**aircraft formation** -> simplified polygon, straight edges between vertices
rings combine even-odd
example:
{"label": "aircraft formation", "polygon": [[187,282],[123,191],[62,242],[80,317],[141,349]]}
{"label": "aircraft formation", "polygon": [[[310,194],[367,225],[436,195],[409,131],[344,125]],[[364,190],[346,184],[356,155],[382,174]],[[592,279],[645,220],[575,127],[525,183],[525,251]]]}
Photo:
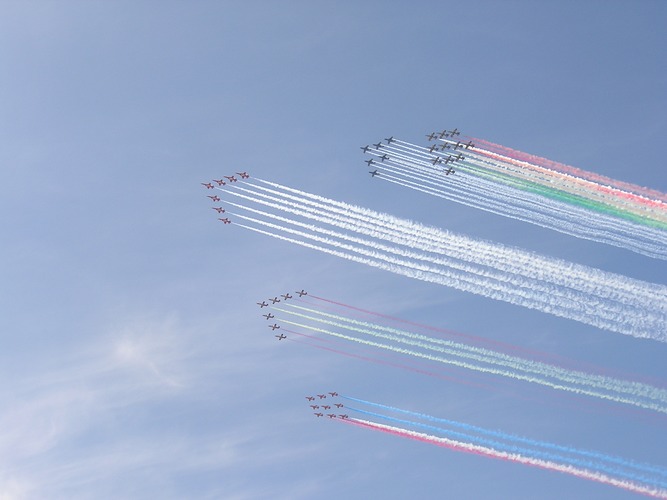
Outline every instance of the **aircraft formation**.
{"label": "aircraft formation", "polygon": [[[236,175],[224,176],[220,179],[214,179],[210,182],[201,182],[200,184],[207,189],[218,189],[222,186],[237,182],[241,179],[249,179],[250,175],[244,171],[242,172],[235,172]],[[220,217],[217,219],[225,225],[233,223],[229,217]],[[225,213],[227,209],[217,206],[216,207],[210,207],[219,214]],[[221,198],[217,195],[206,195],[214,202],[220,202]],[[217,187],[213,184],[216,183]]]}
{"label": "aircraft formation", "polygon": [[[345,420],[349,418],[349,415],[344,413],[334,413],[331,406],[335,406],[339,410],[344,407],[343,403],[337,402],[331,405],[327,404],[309,404],[309,407],[313,410],[313,414],[318,418],[326,416],[330,419],[338,419]],[[331,399],[340,396],[336,391],[321,394],[317,394],[318,401],[321,400],[327,399],[327,397]],[[315,396],[304,396],[309,403],[316,401]],[[329,412],[331,413],[324,413]]]}
{"label": "aircraft formation", "polygon": [[[456,173],[452,164],[465,160],[465,156],[460,152],[454,153],[458,150],[468,150],[475,147],[474,141],[462,142],[453,138],[460,135],[460,131],[456,127],[452,130],[445,130],[425,135],[429,141],[441,141],[440,144],[433,144],[427,149],[431,156],[427,161],[434,167],[443,166],[437,170],[446,176]],[[404,152],[399,148],[390,145],[400,142],[392,136],[385,139],[386,144],[379,142],[368,145],[359,148],[364,152],[374,156],[364,162],[370,167],[377,165],[375,169],[368,172],[372,177],[386,175],[380,170],[384,170],[391,175],[392,168],[400,168],[406,161]],[[433,154],[437,152],[444,152],[446,149],[452,152],[445,155]]]}
{"label": "aircraft formation", "polygon": [[[304,288],[299,291],[295,291],[293,295],[288,292],[276,296],[256,303],[261,309],[292,299],[295,297],[300,298],[308,295],[308,292]],[[270,312],[262,315],[267,321],[275,318],[275,315]],[[267,325],[271,330],[272,332],[281,328],[276,322],[272,325]],[[279,341],[287,338],[287,336],[282,333],[274,335]]]}
{"label": "aircraft formation", "polygon": [[[216,188],[225,196],[209,195],[219,220],[257,232],[408,277],[446,286],[587,324],[603,330],[667,343],[666,285],[641,281],[582,265],[573,264],[519,249],[460,235],[256,178],[244,183],[250,176],[244,171],[200,184],[207,190]],[[578,397],[598,398],[599,402],[662,415],[667,414],[667,391],[660,386],[601,375],[540,360],[467,341],[447,341],[446,349],[426,331],[392,328],[390,338],[384,325],[376,319],[361,321],[358,308],[352,307],[354,314],[334,309],[345,305],[310,295],[303,289],[256,301],[272,335],[279,341],[288,339],[319,347],[308,339],[336,341],[390,353],[411,363],[431,363],[422,371],[432,373],[431,366],[436,363],[469,371],[465,376],[489,376],[528,383],[539,389],[563,391]],[[507,186],[527,184],[530,197],[558,182],[565,193],[574,171],[545,172],[547,161],[483,141],[466,137],[456,128],[427,134],[428,147],[411,144],[392,137],[361,147],[372,176],[439,196],[447,188],[470,206],[486,198],[502,209],[512,203]],[[584,459],[563,457],[544,465],[545,449],[558,449],[558,445],[530,440],[533,449],[513,452],[526,438],[504,435],[505,443],[487,438],[481,428],[469,442],[454,439],[458,431],[446,429],[425,433],[365,420],[369,415],[400,423],[400,419],[375,413],[378,408],[394,411],[402,410],[351,398],[331,392],[305,396],[313,416],[444,446],[572,474],[638,492],[665,492],[663,479],[638,482],[629,460],[628,470],[604,476],[610,469],[606,462],[620,463],[621,458],[598,455],[585,468],[577,469]],[[633,204],[646,206],[656,231],[664,231],[660,202],[647,188],[635,188],[612,201],[624,210],[638,210]],[[612,198],[604,184],[591,189],[591,207],[602,197]],[[666,255],[667,245],[657,238],[651,238],[657,249],[646,247],[646,254]],[[578,172],[578,196],[583,198],[588,187],[581,179],[592,180],[594,174]],[[483,182],[498,182],[497,188],[481,187]],[[530,177],[521,170],[532,161]],[[425,265],[434,271],[427,275],[422,272]],[[371,407],[364,410],[354,408],[361,403]],[[344,347],[333,351],[349,356]],[[457,266],[449,265],[449,258],[457,259]],[[622,184],[606,181],[614,189]],[[511,179],[504,186],[497,179]],[[480,195],[467,196],[478,188]],[[325,300],[326,308],[316,303]],[[491,173],[474,177],[477,172]]]}

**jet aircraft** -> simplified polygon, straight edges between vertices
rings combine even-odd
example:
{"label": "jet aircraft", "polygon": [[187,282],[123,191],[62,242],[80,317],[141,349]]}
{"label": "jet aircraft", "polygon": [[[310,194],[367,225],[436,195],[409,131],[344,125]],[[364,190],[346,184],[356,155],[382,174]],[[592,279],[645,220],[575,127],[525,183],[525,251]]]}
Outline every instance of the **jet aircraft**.
{"label": "jet aircraft", "polygon": [[212,189],[214,188],[213,184],[209,183],[200,183],[208,189]]}
{"label": "jet aircraft", "polygon": [[225,211],[226,210],[221,207],[213,207],[211,208],[215,210],[219,213],[224,213]]}
{"label": "jet aircraft", "polygon": [[383,146],[384,145],[380,142],[378,143],[373,143],[373,146],[374,144],[376,150]]}
{"label": "jet aircraft", "polygon": [[311,405],[309,406],[313,409],[318,409],[321,407],[318,405]]}
{"label": "jet aircraft", "polygon": [[465,159],[465,158],[460,152],[455,158],[456,161]]}
{"label": "jet aircraft", "polygon": [[232,221],[228,218],[219,218],[218,220],[222,221],[224,225],[225,224],[230,224],[231,222]]}
{"label": "jet aircraft", "polygon": [[450,149],[450,144],[446,142],[443,142],[440,146],[440,150],[443,151],[446,149]]}
{"label": "jet aircraft", "polygon": [[280,298],[279,300],[277,296],[273,298],[268,299],[272,301],[272,304],[274,304],[278,302],[280,302]]}
{"label": "jet aircraft", "polygon": [[329,392],[329,394],[333,397],[338,396],[338,393],[336,392]]}
{"label": "jet aircraft", "polygon": [[472,141],[469,141],[469,142],[465,144],[465,149],[470,149],[468,148],[473,147],[475,146]]}
{"label": "jet aircraft", "polygon": [[326,410],[332,409],[331,408],[331,406],[327,405],[323,405],[322,408]]}
{"label": "jet aircraft", "polygon": [[323,417],[323,413],[314,413],[314,415],[316,415],[318,417]]}
{"label": "jet aircraft", "polygon": [[455,144],[453,149],[455,150],[459,148],[461,148],[465,145],[459,141],[458,140],[456,144]]}
{"label": "jet aircraft", "polygon": [[437,134],[435,133],[430,133],[432,134],[427,134],[426,136],[429,141],[434,140],[437,136]]}
{"label": "jet aircraft", "polygon": [[225,178],[231,183],[233,182],[237,182],[237,179],[233,176],[222,176]]}
{"label": "jet aircraft", "polygon": [[260,302],[257,302],[257,304],[261,307],[259,308],[267,307],[269,304],[264,301]]}
{"label": "jet aircraft", "polygon": [[390,144],[394,141],[394,137],[392,136],[389,138],[385,138],[385,139],[389,145]]}
{"label": "jet aircraft", "polygon": [[288,293],[285,294],[281,294],[282,297],[286,300],[294,297],[292,296]]}
{"label": "jet aircraft", "polygon": [[370,159],[365,161],[369,166],[373,164],[374,160],[373,158]]}
{"label": "jet aircraft", "polygon": [[328,414],[326,415],[330,418],[336,418],[336,415],[334,414]]}
{"label": "jet aircraft", "polygon": [[261,315],[263,316],[268,320],[269,320],[275,317],[273,314],[269,313],[267,314]]}
{"label": "jet aircraft", "polygon": [[369,149],[369,145],[364,146],[359,148],[362,149],[363,153],[367,153]]}
{"label": "jet aircraft", "polygon": [[326,395],[320,394],[316,395],[321,399],[325,399],[326,397]]}
{"label": "jet aircraft", "polygon": [[387,154],[383,154],[380,158],[383,163],[386,159],[389,159],[389,156]]}
{"label": "jet aircraft", "polygon": [[220,198],[216,195],[212,196],[206,196],[208,197],[212,199],[212,200],[216,202],[220,201]]}
{"label": "jet aircraft", "polygon": [[442,162],[444,160],[438,156],[439,157],[435,157],[432,161],[433,165],[435,165]]}
{"label": "jet aircraft", "polygon": [[306,396],[306,399],[310,401],[316,400],[315,399],[315,398],[311,396]]}
{"label": "jet aircraft", "polygon": [[344,406],[342,403],[337,403],[334,405],[338,408],[340,408]]}
{"label": "jet aircraft", "polygon": [[218,180],[214,179],[212,180],[217,183],[219,186],[226,185],[226,183],[221,179]]}
{"label": "jet aircraft", "polygon": [[429,148],[429,152],[432,153],[438,148],[438,144],[434,144]]}
{"label": "jet aircraft", "polygon": [[273,324],[275,325],[267,325],[268,327],[272,329],[272,331],[277,330],[275,329],[280,329],[280,326],[275,323]]}
{"label": "jet aircraft", "polygon": [[282,334],[278,335],[275,335],[276,339],[277,337],[279,341],[283,339],[287,338],[286,335]]}
{"label": "jet aircraft", "polygon": [[457,128],[453,129],[455,130],[449,131],[449,136],[452,137],[459,135],[460,135],[460,133]]}
{"label": "jet aircraft", "polygon": [[340,413],[339,418],[344,419],[348,419],[348,415],[346,414],[341,414]]}
{"label": "jet aircraft", "polygon": [[246,179],[249,178],[249,174],[246,173],[248,172],[236,172],[236,174],[240,176],[242,179]]}
{"label": "jet aircraft", "polygon": [[378,170],[377,169],[373,171],[369,171],[369,172],[371,175],[373,177],[379,174]]}
{"label": "jet aircraft", "polygon": [[445,175],[449,175],[455,173],[455,172],[453,168],[454,167],[449,167],[449,169],[445,171]]}
{"label": "jet aircraft", "polygon": [[307,293],[303,288],[300,292],[294,292],[296,293],[301,297],[308,294]]}

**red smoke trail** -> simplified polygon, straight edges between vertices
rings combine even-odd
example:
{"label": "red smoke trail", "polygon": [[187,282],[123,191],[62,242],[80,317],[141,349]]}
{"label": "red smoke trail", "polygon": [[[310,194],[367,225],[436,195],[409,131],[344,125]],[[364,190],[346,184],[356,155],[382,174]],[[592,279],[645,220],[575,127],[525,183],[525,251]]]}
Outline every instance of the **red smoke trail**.
{"label": "red smoke trail", "polygon": [[653,200],[658,200],[662,202],[657,205],[665,208],[664,203],[667,203],[667,194],[661,192],[657,190],[614,179],[598,174],[560,163],[544,158],[519,151],[480,139],[476,138],[472,138],[475,145],[488,150],[497,152],[505,156],[530,163],[561,172],[606,185],[613,186],[628,192],[637,194],[645,202],[649,202]]}

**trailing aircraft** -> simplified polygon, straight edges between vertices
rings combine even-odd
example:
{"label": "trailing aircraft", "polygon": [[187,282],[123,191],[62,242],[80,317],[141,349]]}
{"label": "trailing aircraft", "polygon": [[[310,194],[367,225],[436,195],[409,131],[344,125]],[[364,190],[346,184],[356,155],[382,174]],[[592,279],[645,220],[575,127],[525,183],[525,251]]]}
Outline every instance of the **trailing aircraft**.
{"label": "trailing aircraft", "polygon": [[272,304],[274,304],[278,302],[280,302],[280,298],[279,300],[277,296],[273,298],[268,299],[272,301]]}
{"label": "trailing aircraft", "polygon": [[318,417],[323,417],[323,413],[314,413],[314,415],[316,415]]}
{"label": "trailing aircraft", "polygon": [[430,133],[432,134],[427,134],[426,136],[429,141],[433,140],[437,138],[437,134],[435,133]]}
{"label": "trailing aircraft", "polygon": [[379,175],[379,173],[377,169],[373,171],[369,171],[369,172],[371,175],[373,177],[377,175]]}
{"label": "trailing aircraft", "polygon": [[373,146],[374,144],[376,150],[383,146],[384,145],[380,142],[378,143],[373,143]]}
{"label": "trailing aircraft", "polygon": [[394,141],[394,137],[392,136],[389,138],[385,138],[385,139],[389,145],[390,144]]}
{"label": "trailing aircraft", "polygon": [[371,159],[367,160],[364,161],[369,165],[369,166],[373,164],[374,160],[372,157]]}
{"label": "trailing aircraft", "polygon": [[221,179],[218,180],[214,179],[212,180],[217,183],[219,186],[226,185],[226,183]]}
{"label": "trailing aircraft", "polygon": [[455,172],[453,168],[454,167],[449,167],[449,169],[445,171],[445,175],[449,175],[455,173]]}
{"label": "trailing aircraft", "polygon": [[286,300],[294,297],[292,296],[288,293],[285,294],[281,294],[282,297]]}
{"label": "trailing aircraft", "polygon": [[208,189],[212,189],[214,188],[213,184],[209,183],[200,183]]}
{"label": "trailing aircraft", "polygon": [[268,320],[269,320],[275,317],[273,314],[269,313],[267,314],[261,315],[263,316]]}
{"label": "trailing aircraft", "polygon": [[301,297],[308,294],[307,293],[303,288],[300,292],[294,292],[296,293]]}
{"label": "trailing aircraft", "polygon": [[233,182],[237,182],[237,179],[233,176],[222,176],[225,178],[231,183]]}
{"label": "trailing aircraft", "polygon": [[215,210],[219,213],[224,213],[225,211],[226,210],[221,207],[213,207],[211,208]]}
{"label": "trailing aircraft", "polygon": [[220,198],[216,195],[212,196],[208,195],[210,196],[206,196],[208,197],[212,199],[212,200],[216,202],[220,201]]}
{"label": "trailing aircraft", "polygon": [[333,397],[338,396],[338,393],[336,392],[329,392],[329,394]]}
{"label": "trailing aircraft", "polygon": [[315,399],[315,398],[311,396],[306,396],[306,399],[310,401],[316,400]]}
{"label": "trailing aircraft", "polygon": [[369,149],[369,145],[364,146],[359,148],[362,149],[363,153],[367,153]]}
{"label": "trailing aircraft", "polygon": [[278,335],[275,335],[276,339],[277,337],[279,341],[283,339],[287,338],[286,335],[282,334]]}
{"label": "trailing aircraft", "polygon": [[390,158],[387,154],[383,154],[380,158],[383,163],[385,160]]}
{"label": "trailing aircraft", "polygon": [[259,308],[267,307],[269,304],[264,301],[260,302],[257,302],[257,304],[261,307]]}
{"label": "trailing aircraft", "polygon": [[249,174],[246,173],[248,172],[236,172],[241,178],[245,179],[249,178]]}
{"label": "trailing aircraft", "polygon": [[267,325],[268,327],[272,329],[272,331],[277,330],[275,329],[280,329],[280,326],[275,323],[273,324],[275,325]]}
{"label": "trailing aircraft", "polygon": [[224,225],[225,224],[231,224],[231,220],[228,218],[219,218],[218,220],[222,221]]}

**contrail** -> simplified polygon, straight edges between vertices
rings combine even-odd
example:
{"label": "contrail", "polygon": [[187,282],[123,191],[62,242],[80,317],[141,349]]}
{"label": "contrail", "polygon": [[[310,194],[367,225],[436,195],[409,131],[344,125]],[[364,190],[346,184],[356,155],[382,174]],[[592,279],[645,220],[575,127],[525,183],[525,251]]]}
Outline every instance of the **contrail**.
{"label": "contrail", "polygon": [[[273,235],[292,234],[284,241],[291,241],[341,257],[414,278],[447,286],[549,313],[620,333],[663,341],[667,340],[667,286],[649,283],[501,245],[481,241],[307,193],[266,181],[257,180],[270,188],[245,183],[245,187],[227,187],[220,192],[246,200],[245,204],[235,204],[237,208],[258,214],[261,218],[239,214],[256,228],[263,225],[264,233]],[[267,210],[252,208],[255,204],[263,205]]]}
{"label": "contrail", "polygon": [[462,451],[489,457],[569,474],[584,479],[591,480],[655,498],[667,499],[667,490],[643,485],[609,476],[601,473],[558,463],[551,461],[528,457],[516,453],[512,453],[496,450],[492,448],[435,436],[427,434],[359,419],[337,419],[341,422],[360,426],[394,435],[424,442],[458,451]]}
{"label": "contrail", "polygon": [[[662,413],[667,413],[667,390],[639,382],[629,381],[567,368],[519,357],[469,344],[436,338],[408,331],[354,319],[291,303],[285,302],[283,306],[272,305],[273,309],[281,314],[276,315],[279,321],[329,336],[414,357],[491,375],[496,375],[576,394],[629,405]],[[307,323],[297,323],[298,319]]]}
{"label": "contrail", "polygon": [[[435,196],[575,236],[623,248],[654,258],[667,259],[667,195],[621,182],[601,183],[601,177],[545,160],[531,164],[531,156],[519,152],[501,151],[503,147],[495,145],[495,150],[482,147],[487,142],[474,139],[477,146],[461,153],[465,158],[456,162],[456,175],[445,176],[442,167],[436,165],[457,152],[432,152],[426,148],[398,140],[369,152],[372,156],[388,155],[372,165],[381,172],[376,178]],[[452,148],[456,141],[442,140]]]}
{"label": "contrail", "polygon": [[[342,395],[343,399],[378,409],[378,411],[367,410],[346,404],[346,412],[357,412],[366,418],[337,418],[339,422],[352,424],[453,449],[571,474],[581,478],[595,481],[657,498],[667,498],[667,469],[597,452],[526,438],[450,420],[434,417]],[[395,425],[389,425],[368,420],[368,417],[385,420]],[[391,413],[400,413],[404,418],[392,417]],[[422,429],[429,433],[419,432],[406,427]],[[425,424],[423,419],[433,424]]]}

